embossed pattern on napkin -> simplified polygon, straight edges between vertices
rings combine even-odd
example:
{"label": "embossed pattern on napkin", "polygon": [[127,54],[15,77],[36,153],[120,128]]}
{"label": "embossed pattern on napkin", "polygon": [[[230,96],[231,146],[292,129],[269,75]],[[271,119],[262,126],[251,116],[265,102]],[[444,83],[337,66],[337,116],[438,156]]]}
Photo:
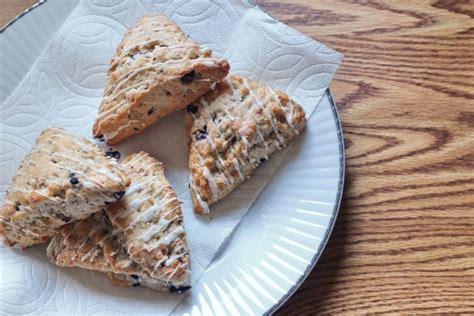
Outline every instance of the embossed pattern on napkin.
{"label": "embossed pattern on napkin", "polygon": [[[101,98],[109,61],[125,30],[146,12],[163,12],[174,20],[191,36],[230,61],[233,72],[264,80],[273,87],[282,89],[301,103],[309,115],[318,103],[332,78],[341,60],[340,54],[278,22],[256,8],[239,1],[159,1],[83,0],[63,25],[27,75],[11,95],[0,107],[0,176],[0,192],[2,197],[21,158],[27,153],[39,132],[47,126],[62,126],[72,132],[90,137],[91,127]],[[49,312],[72,313],[135,312],[169,313],[181,299],[180,295],[157,293],[144,289],[115,287],[103,276],[87,270],[58,268],[47,262],[43,245],[23,252],[0,247],[0,310],[9,313]],[[176,113],[151,127],[145,133],[126,142],[117,148],[126,153],[144,150],[166,163],[167,175],[182,201],[191,253],[193,283],[201,276],[224,240],[229,236],[248,210],[277,167],[284,153],[278,154],[255,172],[254,176],[222,202],[214,206],[210,217],[197,217],[192,213],[188,185],[187,157],[182,126],[182,113]]]}

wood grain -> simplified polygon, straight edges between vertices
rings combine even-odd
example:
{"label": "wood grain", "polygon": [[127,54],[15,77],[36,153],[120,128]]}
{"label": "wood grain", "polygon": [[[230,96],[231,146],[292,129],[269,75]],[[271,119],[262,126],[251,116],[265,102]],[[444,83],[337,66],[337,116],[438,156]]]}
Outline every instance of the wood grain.
{"label": "wood grain", "polygon": [[[345,137],[347,161],[345,192],[341,211],[329,243],[315,269],[297,292],[279,311],[279,315],[392,313],[397,314],[430,313],[457,313],[474,314],[474,0],[371,1],[365,0],[258,0],[258,4],[282,21],[344,53],[345,59],[332,85],[332,91],[339,108]],[[34,1],[0,0],[0,25]]]}
{"label": "wood grain", "polygon": [[0,0],[0,28],[7,23],[21,12],[33,4],[37,2],[36,0]]}
{"label": "wood grain", "polygon": [[474,313],[474,1],[446,0],[442,1],[262,0],[256,2],[278,19],[344,53],[345,59],[332,85],[332,91],[339,108],[345,137],[347,161],[345,192],[341,211],[329,243],[315,269],[297,292],[279,311],[278,315],[321,314],[410,313]]}

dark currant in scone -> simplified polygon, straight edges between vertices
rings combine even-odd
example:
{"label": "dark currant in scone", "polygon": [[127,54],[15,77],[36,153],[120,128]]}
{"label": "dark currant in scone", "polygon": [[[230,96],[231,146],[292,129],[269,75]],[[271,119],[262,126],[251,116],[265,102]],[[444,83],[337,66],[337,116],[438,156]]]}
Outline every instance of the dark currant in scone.
{"label": "dark currant in scone", "polygon": [[119,200],[124,196],[125,192],[126,191],[118,191],[120,192],[116,192],[115,191],[114,196],[117,200]]}
{"label": "dark currant in scone", "polygon": [[201,129],[198,129],[194,134],[194,136],[196,140],[201,140],[206,138],[208,134],[207,127],[207,125],[203,125],[205,126]]}
{"label": "dark currant in scone", "polygon": [[110,148],[105,152],[105,156],[118,160],[121,158],[121,155],[119,151],[115,151],[111,148]]}
{"label": "dark currant in scone", "polygon": [[75,185],[79,184],[79,181],[75,174],[76,173],[70,173],[69,178],[70,178],[69,181],[71,185]]}
{"label": "dark currant in scone", "polygon": [[172,285],[167,289],[172,293],[182,293],[192,288],[190,287],[192,286],[181,286],[177,287]]}
{"label": "dark currant in scone", "polygon": [[190,104],[187,107],[187,112],[192,114],[196,114],[198,111],[198,107],[196,105]]}
{"label": "dark currant in scone", "polygon": [[180,79],[183,84],[191,83],[194,80],[196,73],[193,69],[191,72],[187,73]]}

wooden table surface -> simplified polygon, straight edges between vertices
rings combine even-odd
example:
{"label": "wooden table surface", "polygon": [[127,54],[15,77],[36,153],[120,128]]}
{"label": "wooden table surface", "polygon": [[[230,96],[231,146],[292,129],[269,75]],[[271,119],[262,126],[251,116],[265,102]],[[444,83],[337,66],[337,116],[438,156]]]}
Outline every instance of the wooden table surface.
{"label": "wooden table surface", "polygon": [[[426,313],[443,313],[460,312],[474,314],[474,0],[375,1],[369,0],[258,0],[258,4],[280,20],[344,53],[345,59],[331,86],[341,116],[346,146],[346,183],[342,206],[335,228],[328,245],[316,267],[298,291],[277,313],[281,315],[297,314]],[[4,23],[35,0],[0,0],[0,24]]]}

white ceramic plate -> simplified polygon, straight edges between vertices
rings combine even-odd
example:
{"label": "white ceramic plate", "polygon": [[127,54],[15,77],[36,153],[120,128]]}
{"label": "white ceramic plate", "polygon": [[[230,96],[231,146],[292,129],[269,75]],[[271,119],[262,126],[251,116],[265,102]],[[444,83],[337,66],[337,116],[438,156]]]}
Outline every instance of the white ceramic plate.
{"label": "white ceramic plate", "polygon": [[[328,91],[309,120],[307,130],[293,145],[281,166],[234,233],[224,246],[202,277],[193,288],[194,298],[186,298],[177,306],[175,313],[206,314],[258,314],[271,313],[284,303],[299,286],[315,265],[329,237],[336,218],[342,194],[344,175],[344,151],[342,133],[335,105]],[[0,79],[0,102],[4,101],[27,72],[54,33],[76,5],[79,0],[49,0],[21,15],[0,34],[0,68],[2,72]],[[19,50],[23,42],[19,38],[28,38],[30,50]],[[21,54],[12,53],[19,51],[25,52]],[[304,137],[305,147],[301,146]]]}

